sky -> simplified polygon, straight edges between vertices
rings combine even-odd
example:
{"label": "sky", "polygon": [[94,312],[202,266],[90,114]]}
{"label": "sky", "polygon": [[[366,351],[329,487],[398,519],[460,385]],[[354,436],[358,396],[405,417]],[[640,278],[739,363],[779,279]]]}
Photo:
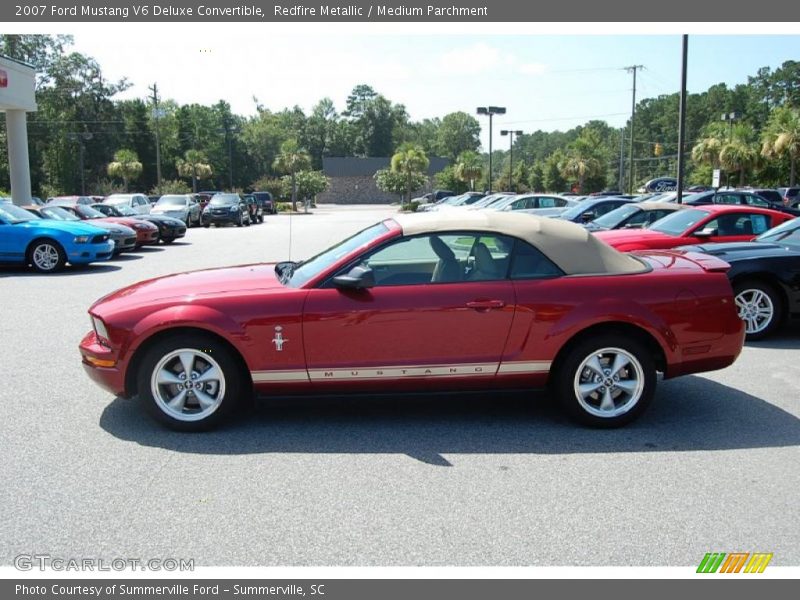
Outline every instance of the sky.
{"label": "sky", "polygon": [[[365,82],[394,102],[404,104],[412,120],[441,116],[458,110],[473,114],[478,106],[492,105],[507,107],[506,115],[494,117],[494,145],[500,143],[499,130],[506,127],[526,131],[568,129],[592,119],[603,119],[613,126],[622,126],[630,115],[632,76],[623,67],[644,65],[637,77],[637,99],[678,91],[680,83],[681,35],[547,35],[368,33],[348,32],[314,33],[286,32],[255,28],[238,29],[222,27],[207,35],[194,35],[181,24],[173,35],[149,34],[142,28],[137,35],[123,35],[97,26],[74,33],[74,49],[97,59],[107,79],[127,78],[132,86],[118,98],[146,97],[148,86],[157,81],[162,98],[171,98],[180,103],[212,104],[224,98],[236,114],[249,115],[256,113],[256,102],[273,111],[298,105],[307,113],[320,98],[330,97],[341,112],[353,86]],[[717,83],[742,84],[762,66],[777,67],[786,60],[800,60],[800,35],[689,35],[688,91],[698,93]],[[488,142],[488,126],[482,116],[484,149]]]}

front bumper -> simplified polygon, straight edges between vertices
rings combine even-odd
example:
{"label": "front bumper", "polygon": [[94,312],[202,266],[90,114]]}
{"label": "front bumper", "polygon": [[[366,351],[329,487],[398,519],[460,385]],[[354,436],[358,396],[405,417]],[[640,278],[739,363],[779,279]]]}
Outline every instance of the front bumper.
{"label": "front bumper", "polygon": [[212,224],[227,223],[238,224],[240,217],[240,213],[235,213],[219,214],[207,213],[203,214],[203,219],[204,223]]}
{"label": "front bumper", "polygon": [[110,238],[108,241],[94,244],[76,244],[71,247],[67,253],[67,261],[72,264],[88,264],[92,262],[104,261],[110,259],[114,251],[115,244]]}
{"label": "front bumper", "polygon": [[146,245],[151,244],[157,244],[159,240],[159,232],[157,228],[153,230],[136,230],[136,246]]}
{"label": "front bumper", "polygon": [[111,237],[115,244],[114,249],[114,254],[132,250],[135,248],[137,241],[137,236],[117,235],[112,234]]}
{"label": "front bumper", "polygon": [[125,396],[125,365],[120,363],[114,351],[99,342],[94,331],[90,331],[80,342],[79,349],[82,359],[82,365],[88,376],[100,386],[114,395]]}

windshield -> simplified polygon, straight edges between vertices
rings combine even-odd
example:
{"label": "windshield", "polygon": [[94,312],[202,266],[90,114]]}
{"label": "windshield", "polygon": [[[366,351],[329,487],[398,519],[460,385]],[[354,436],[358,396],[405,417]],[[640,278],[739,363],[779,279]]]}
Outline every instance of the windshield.
{"label": "windshield", "polygon": [[91,207],[87,205],[76,205],[75,209],[82,217],[86,219],[90,219],[105,218],[106,215]]}
{"label": "windshield", "polygon": [[39,219],[40,217],[31,213],[24,209],[12,204],[3,202],[4,203],[0,203],[0,217],[8,223],[10,224],[14,224],[22,222],[31,221]]}
{"label": "windshield", "polygon": [[800,248],[800,218],[796,218],[771,229],[758,236],[755,241],[777,243],[794,247]]}
{"label": "windshield", "polygon": [[[138,213],[130,207],[126,205],[122,205],[124,206],[119,206],[115,208],[117,213],[122,216],[138,216]],[[114,216],[113,214],[108,216]]]}
{"label": "windshield", "polygon": [[679,236],[708,216],[707,212],[695,209],[688,209],[675,212],[657,221],[650,226],[649,229],[671,235]]}
{"label": "windshield", "polygon": [[336,245],[309,259],[300,263],[279,263],[278,268],[283,265],[283,269],[279,274],[283,283],[293,287],[299,287],[333,265],[342,258],[359,248],[368,244],[388,231],[387,227],[382,223],[378,223],[348,238]]}
{"label": "windshield", "polygon": [[72,213],[60,207],[47,207],[40,210],[45,219],[46,218],[62,221],[79,221],[80,219]]}
{"label": "windshield", "polygon": [[156,206],[184,206],[187,204],[187,200],[186,196],[178,195],[164,195],[157,201]]}
{"label": "windshield", "polygon": [[229,205],[238,204],[240,198],[236,195],[227,194],[229,195],[215,195],[210,201],[210,205],[215,206],[222,206]]}
{"label": "windshield", "polygon": [[105,203],[113,205],[128,204],[130,203],[131,197],[127,196],[110,196],[104,200]]}
{"label": "windshield", "polygon": [[613,229],[637,212],[641,209],[635,205],[625,205],[613,210],[600,217],[594,219],[593,224],[604,228]]}

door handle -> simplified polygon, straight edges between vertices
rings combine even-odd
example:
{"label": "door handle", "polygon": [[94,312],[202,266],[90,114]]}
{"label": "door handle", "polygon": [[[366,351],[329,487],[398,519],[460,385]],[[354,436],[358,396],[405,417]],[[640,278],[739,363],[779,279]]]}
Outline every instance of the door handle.
{"label": "door handle", "polygon": [[481,300],[479,301],[471,301],[466,303],[466,307],[477,310],[484,310],[504,308],[505,304],[502,300]]}

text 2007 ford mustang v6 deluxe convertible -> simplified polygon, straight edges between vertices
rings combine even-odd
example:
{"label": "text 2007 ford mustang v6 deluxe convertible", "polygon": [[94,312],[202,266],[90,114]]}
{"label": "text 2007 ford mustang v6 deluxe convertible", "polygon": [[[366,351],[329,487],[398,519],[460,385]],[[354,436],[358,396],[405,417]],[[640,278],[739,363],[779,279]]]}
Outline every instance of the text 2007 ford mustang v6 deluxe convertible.
{"label": "text 2007 ford mustang v6 deluxe convertible", "polygon": [[401,391],[451,389],[538,388],[548,385],[570,415],[585,424],[608,427],[625,424],[641,414],[653,397],[657,372],[671,377],[730,366],[740,352],[745,334],[726,275],[727,263],[706,254],[656,251],[635,255],[619,253],[576,225],[530,216],[478,211],[471,213],[400,216],[374,225],[305,262],[249,265],[179,274],[138,283],[102,298],[89,309],[94,328],[79,344],[85,369],[96,382],[114,394],[139,397],[152,416],[175,429],[196,430],[216,425],[247,395],[346,391]]}

